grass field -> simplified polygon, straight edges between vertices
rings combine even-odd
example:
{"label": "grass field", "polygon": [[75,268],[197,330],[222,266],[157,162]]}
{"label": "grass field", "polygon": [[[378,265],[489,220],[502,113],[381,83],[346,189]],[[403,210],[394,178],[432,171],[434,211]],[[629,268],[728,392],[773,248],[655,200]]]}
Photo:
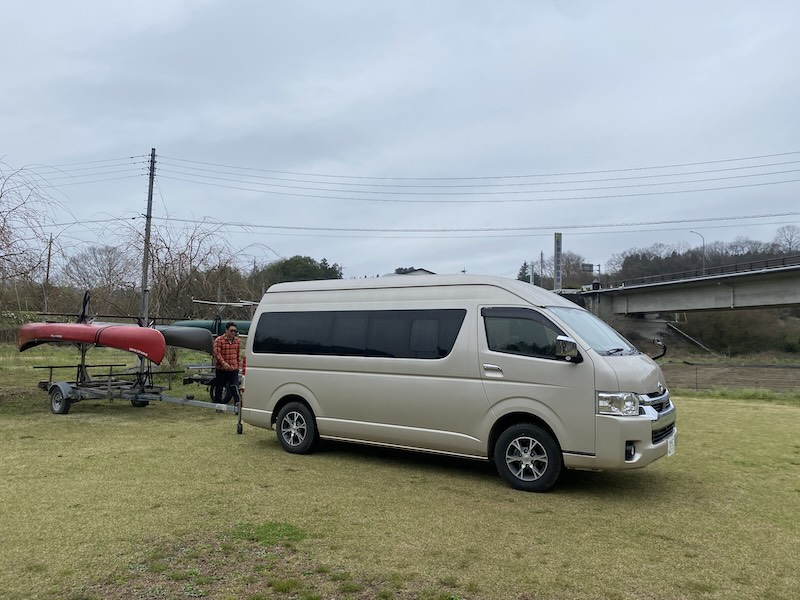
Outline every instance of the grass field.
{"label": "grass field", "polygon": [[[141,409],[120,400],[76,403],[69,415],[51,416],[46,395],[34,387],[41,374],[30,367],[68,358],[65,351],[41,347],[19,355],[12,346],[1,346],[0,361],[0,598],[62,598],[73,600],[116,598],[278,598],[485,599],[797,598],[800,581],[800,404],[676,396],[680,432],[676,454],[640,471],[624,473],[567,473],[550,494],[528,494],[508,488],[488,464],[328,443],[316,454],[301,457],[281,452],[273,433],[245,426],[244,435],[236,435],[234,416],[160,403]],[[206,397],[198,386],[173,391]]]}

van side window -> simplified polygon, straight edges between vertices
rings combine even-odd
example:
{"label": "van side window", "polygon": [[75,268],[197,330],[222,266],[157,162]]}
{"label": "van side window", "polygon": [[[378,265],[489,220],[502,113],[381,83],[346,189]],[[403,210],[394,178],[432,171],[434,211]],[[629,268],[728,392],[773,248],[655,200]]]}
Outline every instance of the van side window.
{"label": "van side window", "polygon": [[537,312],[528,309],[506,308],[482,308],[489,350],[542,358],[556,358],[556,348],[555,344],[557,336],[563,335],[557,326]]}
{"label": "van side window", "polygon": [[435,359],[444,358],[451,352],[466,315],[466,309],[442,309],[436,310],[317,311],[287,312],[271,312],[263,313],[255,329],[253,347],[255,353],[354,356]]}

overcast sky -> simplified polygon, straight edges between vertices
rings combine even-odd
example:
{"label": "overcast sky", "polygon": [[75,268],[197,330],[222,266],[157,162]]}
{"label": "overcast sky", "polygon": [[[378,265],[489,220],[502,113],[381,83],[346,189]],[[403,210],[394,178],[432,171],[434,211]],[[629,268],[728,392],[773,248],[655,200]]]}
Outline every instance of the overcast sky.
{"label": "overcast sky", "polygon": [[62,246],[114,242],[117,224],[90,222],[139,215],[146,211],[148,154],[155,147],[158,158],[154,217],[232,223],[226,234],[247,260],[265,262],[299,254],[342,264],[345,278],[382,274],[403,266],[423,267],[439,273],[467,272],[515,276],[522,262],[553,254],[553,232],[563,232],[563,248],[602,266],[615,253],[659,243],[689,247],[746,237],[770,242],[781,225],[800,225],[800,3],[793,1],[587,1],[370,0],[288,1],[141,0],[134,2],[4,0],[2,7],[3,92],[0,96],[0,157],[9,167],[26,167],[64,207],[56,218],[83,223],[54,230]]}

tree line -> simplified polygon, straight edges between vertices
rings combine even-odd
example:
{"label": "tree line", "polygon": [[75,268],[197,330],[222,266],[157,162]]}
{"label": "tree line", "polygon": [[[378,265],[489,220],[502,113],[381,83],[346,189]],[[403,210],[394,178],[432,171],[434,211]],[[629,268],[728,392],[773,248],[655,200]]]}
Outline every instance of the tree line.
{"label": "tree line", "polygon": [[[92,290],[92,314],[135,318],[140,312],[143,232],[129,225],[117,237],[119,243],[70,246],[64,243],[54,243],[52,213],[58,202],[42,192],[37,180],[0,162],[0,330],[4,321],[9,332],[18,322],[35,318],[38,313],[69,316],[78,313],[84,290]],[[152,228],[149,272],[150,316],[163,319],[213,318],[223,304],[243,300],[257,301],[271,284],[288,281],[342,278],[342,269],[338,264],[301,255],[260,263],[246,258],[244,250],[233,248],[217,223],[209,221],[190,225],[160,224]],[[691,271],[800,253],[800,228],[793,225],[781,226],[770,243],[741,237],[728,243],[715,241],[700,246],[657,244],[644,248],[632,248],[613,255],[603,269],[574,252],[564,252],[561,258],[562,288],[579,288],[596,282],[602,285],[615,281]],[[741,319],[726,323],[724,315],[695,315],[684,326],[715,347],[737,352],[746,347],[777,348],[792,352],[800,351],[800,340],[753,333],[786,325],[781,319],[800,316],[797,309],[783,310],[766,317],[764,312],[750,320],[761,327],[737,327]],[[544,257],[537,263],[522,262],[517,278],[552,290],[554,277],[554,256]],[[227,306],[221,310],[223,318],[249,319],[250,308]],[[397,267],[397,275],[414,271],[415,267]]]}
{"label": "tree line", "polygon": [[[800,228],[791,224],[778,228],[772,241],[766,242],[740,237],[731,242],[713,241],[706,245],[692,247],[682,243],[672,245],[659,242],[644,248],[632,248],[613,255],[601,270],[599,265],[591,264],[584,256],[568,251],[563,253],[561,258],[562,276],[562,288],[580,288],[595,281],[603,284],[671,274],[697,274],[727,265],[760,261],[800,254]],[[522,262],[517,275],[518,280],[531,282],[552,290],[554,274],[554,257],[550,256],[537,263]]]}

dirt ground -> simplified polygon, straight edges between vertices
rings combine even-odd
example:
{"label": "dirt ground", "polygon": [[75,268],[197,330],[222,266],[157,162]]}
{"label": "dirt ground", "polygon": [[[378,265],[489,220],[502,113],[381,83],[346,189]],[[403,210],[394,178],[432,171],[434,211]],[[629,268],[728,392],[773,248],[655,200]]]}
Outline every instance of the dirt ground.
{"label": "dirt ground", "polygon": [[669,389],[707,390],[717,388],[734,389],[754,389],[793,393],[800,392],[800,365],[792,365],[710,364],[688,360],[678,363],[661,364]]}

